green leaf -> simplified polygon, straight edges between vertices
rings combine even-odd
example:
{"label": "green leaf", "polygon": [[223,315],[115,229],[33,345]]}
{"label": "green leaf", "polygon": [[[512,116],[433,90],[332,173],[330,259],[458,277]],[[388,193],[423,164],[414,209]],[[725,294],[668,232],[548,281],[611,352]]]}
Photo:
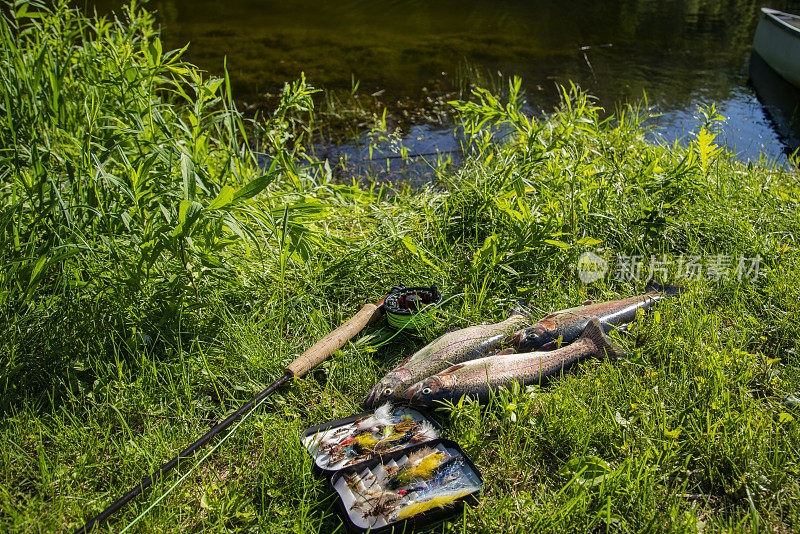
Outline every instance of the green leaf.
{"label": "green leaf", "polygon": [[161,61],[162,53],[162,44],[159,38],[154,38],[150,43],[148,47],[149,54],[153,65],[160,65]]}
{"label": "green leaf", "polygon": [[234,198],[236,191],[232,187],[225,185],[227,186],[223,186],[216,198],[208,205],[207,209],[212,210],[217,210],[222,208],[226,206],[232,202]]}
{"label": "green leaf", "polygon": [[413,255],[418,255],[418,249],[409,236],[403,236],[401,241],[407,250]]}
{"label": "green leaf", "polygon": [[264,189],[274,180],[277,175],[277,172],[271,172],[254,179],[246,184],[235,193],[233,200],[246,199],[251,198],[262,191]]}
{"label": "green leaf", "polygon": [[590,246],[594,246],[599,244],[602,243],[602,240],[590,237],[586,236],[588,237],[584,237],[577,241],[577,244],[581,245]]}
{"label": "green leaf", "polygon": [[562,241],[550,239],[545,239],[544,242],[551,245],[555,246],[563,250],[567,250],[571,248],[569,244]]}
{"label": "green leaf", "polygon": [[19,19],[25,16],[28,10],[29,4],[25,3],[19,8],[15,14],[15,19]]}
{"label": "green leaf", "polygon": [[[498,266],[500,267],[499,268],[507,272],[513,276],[517,277],[521,276],[520,273],[508,265],[502,264]],[[516,382],[513,383],[516,384]]]}
{"label": "green leaf", "polygon": [[586,486],[595,486],[600,484],[610,476],[614,472],[607,462],[601,458],[593,456],[570,459],[559,471],[562,476],[572,476],[578,484]]}
{"label": "green leaf", "polygon": [[224,222],[228,229],[232,232],[242,240],[245,241],[245,235],[243,230],[236,219],[232,213],[228,213],[228,214],[224,216]]}
{"label": "green leaf", "polygon": [[440,271],[439,267],[432,262],[427,256],[412,240],[409,236],[405,236],[401,238],[401,241],[407,250],[413,255],[418,258],[430,267],[436,270],[436,271]]}
{"label": "green leaf", "polygon": [[224,79],[220,78],[209,80],[206,87],[210,94],[215,94],[219,89],[224,82]]}
{"label": "green leaf", "polygon": [[45,254],[39,258],[35,264],[30,276],[30,283],[31,287],[34,284],[46,263],[48,258]]}
{"label": "green leaf", "polygon": [[191,205],[191,202],[187,200],[182,200],[179,205],[178,225],[182,225],[185,224],[189,206]]}
{"label": "green leaf", "polygon": [[498,242],[499,238],[495,233],[486,238],[483,245],[474,255],[472,261],[474,268],[487,263],[494,265],[497,256],[498,248]]}
{"label": "green leaf", "polygon": [[519,198],[523,198],[525,195],[525,184],[521,175],[517,175],[513,182],[513,186],[516,194]]}
{"label": "green leaf", "polygon": [[173,236],[184,235],[188,234],[192,226],[201,214],[203,207],[200,203],[186,200],[181,200],[179,207],[179,212],[177,224],[173,231]]}
{"label": "green leaf", "polygon": [[183,199],[186,200],[191,201],[195,200],[196,190],[196,182],[194,164],[190,157],[186,153],[181,153],[181,171],[183,182]]}
{"label": "green leaf", "polygon": [[713,142],[717,135],[709,132],[703,127],[697,135],[696,145],[701,162],[701,165],[704,169],[711,158],[719,154],[723,150],[713,143]]}

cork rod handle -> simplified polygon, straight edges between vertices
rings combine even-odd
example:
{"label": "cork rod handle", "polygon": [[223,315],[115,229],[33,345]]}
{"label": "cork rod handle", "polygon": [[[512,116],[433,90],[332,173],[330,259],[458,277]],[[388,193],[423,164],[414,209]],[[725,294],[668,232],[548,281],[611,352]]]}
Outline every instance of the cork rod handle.
{"label": "cork rod handle", "polygon": [[349,319],[335,330],[326,335],[287,366],[286,370],[296,377],[300,377],[321,363],[363,329],[376,315],[382,311],[376,304],[368,303],[355,315]]}

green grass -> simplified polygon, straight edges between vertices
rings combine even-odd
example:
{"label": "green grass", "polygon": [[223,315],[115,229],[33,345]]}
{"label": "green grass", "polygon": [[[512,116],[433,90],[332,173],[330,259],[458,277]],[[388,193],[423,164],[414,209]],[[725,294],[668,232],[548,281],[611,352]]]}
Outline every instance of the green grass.
{"label": "green grass", "polygon": [[[461,171],[440,171],[437,183],[422,190],[336,183],[324,165],[299,165],[312,124],[311,89],[302,80],[287,86],[274,113],[248,124],[232,106],[226,81],[207,76],[159,47],[151,16],[133,6],[116,21],[88,19],[60,4],[50,10],[23,2],[3,10],[0,59],[0,223],[2,270],[0,274],[0,531],[72,531],[276,378],[292,358],[394,284],[436,283],[451,297],[435,327],[418,337],[401,336],[378,348],[369,339],[348,345],[314,371],[277,392],[204,462],[189,461],[178,471],[192,474],[131,529],[140,532],[228,531],[343,532],[333,501],[298,440],[303,428],[354,413],[367,390],[402,358],[448,329],[503,318],[520,299],[541,315],[588,299],[612,299],[642,291],[644,284],[610,279],[586,287],[574,268],[580,253],[602,247],[608,255],[761,256],[761,275],[757,280],[683,281],[688,293],[642,318],[616,338],[630,353],[623,360],[587,362],[545,388],[498,392],[486,405],[461,401],[436,412],[448,436],[463,445],[483,471],[486,484],[480,503],[442,528],[451,532],[609,531],[797,531],[800,527],[798,436],[800,258],[798,248],[800,182],[792,167],[742,163],[714,145],[715,113],[705,109],[691,143],[669,147],[647,144],[640,111],[630,107],[604,119],[586,95],[567,88],[561,108],[545,121],[534,121],[520,113],[520,84],[513,80],[501,100],[482,90],[454,106],[470,155]],[[171,476],[115,516],[109,525],[115,532],[124,529],[178,478]],[[269,151],[273,166],[259,170],[250,146]]]}

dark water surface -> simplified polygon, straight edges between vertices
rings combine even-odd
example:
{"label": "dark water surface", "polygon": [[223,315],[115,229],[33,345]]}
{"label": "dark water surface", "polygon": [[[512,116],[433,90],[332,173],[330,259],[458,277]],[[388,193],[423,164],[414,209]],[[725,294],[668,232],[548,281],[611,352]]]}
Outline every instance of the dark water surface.
{"label": "dark water surface", "polygon": [[[779,123],[786,114],[774,113],[760,103],[749,79],[748,68],[753,36],[762,6],[800,13],[800,1],[696,0],[533,1],[513,0],[348,0],[330,1],[308,0],[152,0],[148,8],[157,10],[166,46],[177,47],[191,41],[188,59],[214,74],[221,73],[225,56],[237,96],[251,100],[305,73],[311,85],[329,88],[349,88],[353,76],[367,92],[384,88],[390,96],[418,96],[430,89],[456,88],[459,71],[467,62],[487,72],[522,75],[531,107],[550,111],[557,101],[556,84],[566,84],[571,80],[598,98],[600,105],[612,111],[619,102],[639,100],[646,93],[650,107],[664,115],[656,120],[661,136],[669,142],[689,136],[696,123],[697,105],[716,103],[718,111],[729,119],[722,135],[729,149],[746,158],[780,158],[797,144],[797,135]],[[82,0],[104,13],[120,5],[116,0]]]}

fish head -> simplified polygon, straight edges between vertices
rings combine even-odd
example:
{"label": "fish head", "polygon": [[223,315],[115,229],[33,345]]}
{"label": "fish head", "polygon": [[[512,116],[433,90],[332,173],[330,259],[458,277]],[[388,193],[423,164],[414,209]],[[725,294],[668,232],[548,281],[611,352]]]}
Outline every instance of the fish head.
{"label": "fish head", "polygon": [[397,398],[399,393],[403,392],[403,378],[395,374],[389,374],[378,382],[363,401],[363,405],[368,408],[373,406],[377,406],[387,401]]}
{"label": "fish head", "polygon": [[455,377],[443,373],[438,375],[434,375],[416,383],[408,388],[403,394],[403,397],[408,400],[410,404],[415,405],[431,406],[435,401],[443,400],[448,395],[449,387],[454,385]]}
{"label": "fish head", "polygon": [[519,331],[511,335],[510,344],[515,348],[518,353],[531,352],[539,349],[548,343],[558,338],[556,325],[552,321],[545,319],[530,327]]}

